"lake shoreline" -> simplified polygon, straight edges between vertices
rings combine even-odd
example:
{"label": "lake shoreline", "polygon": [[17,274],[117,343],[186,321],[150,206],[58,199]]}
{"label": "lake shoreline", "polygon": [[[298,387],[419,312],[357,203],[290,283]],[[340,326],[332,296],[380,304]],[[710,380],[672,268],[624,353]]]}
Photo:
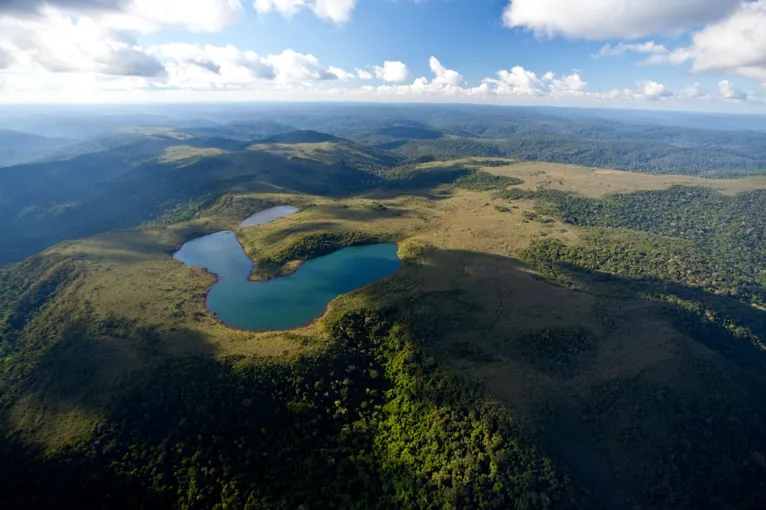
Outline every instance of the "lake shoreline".
{"label": "lake shoreline", "polygon": [[[291,261],[281,266],[276,273],[263,280],[252,280],[257,263],[245,250],[235,230],[224,230],[186,242],[172,257],[186,265],[201,269],[215,278],[202,301],[206,314],[216,322],[228,328],[255,334],[287,332],[310,327],[323,319],[331,308],[331,303],[339,296],[351,293],[372,283],[397,274],[401,268],[398,243],[379,243],[360,246],[341,247],[337,250],[312,259]],[[253,215],[268,218],[262,224],[275,220],[272,208]],[[294,213],[298,208],[280,209],[287,215]]]}

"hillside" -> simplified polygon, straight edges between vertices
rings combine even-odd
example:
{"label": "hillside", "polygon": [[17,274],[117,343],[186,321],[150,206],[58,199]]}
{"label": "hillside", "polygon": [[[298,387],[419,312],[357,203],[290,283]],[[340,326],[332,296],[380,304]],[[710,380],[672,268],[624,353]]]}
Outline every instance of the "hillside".
{"label": "hillside", "polygon": [[39,160],[71,143],[71,141],[59,138],[49,138],[37,135],[16,131],[0,129],[0,167],[11,166],[25,163],[36,160]]}
{"label": "hillside", "polygon": [[689,116],[675,112],[658,112],[651,116],[622,111],[590,113],[568,109],[521,107],[498,108],[466,105],[332,105],[314,105],[298,112],[286,106],[259,113],[259,117],[287,124],[303,130],[315,130],[398,153],[409,158],[425,156],[448,158],[463,156],[502,157],[523,160],[570,164],[657,174],[705,175],[711,177],[737,177],[747,173],[760,173],[766,170],[766,132],[746,130],[745,126],[758,125],[759,119],[743,120],[741,116],[722,116],[717,120],[723,125],[740,125],[739,129],[722,131],[703,115],[698,125],[690,125]]}
{"label": "hillside", "polygon": [[310,144],[330,142],[348,142],[348,141],[329,134],[319,132],[310,130],[302,130],[282,134],[278,134],[264,140],[264,143],[287,144]]}
{"label": "hillside", "polygon": [[383,150],[362,145],[327,134],[310,131],[298,131],[273,137],[269,139],[255,142],[249,146],[249,150],[256,150],[279,154],[292,158],[313,160],[329,165],[359,169],[380,176],[404,160],[402,156]]}
{"label": "hillside", "polygon": [[344,194],[370,184],[400,160],[396,156],[347,142],[285,144],[267,143],[248,146],[238,141],[194,137],[165,130],[135,133],[93,141],[76,149],[81,154],[68,159],[0,169],[0,212],[7,220],[0,227],[0,264],[20,260],[63,240],[80,238],[109,230],[130,227],[149,221],[167,222],[191,218],[203,207],[211,204],[225,193],[235,191],[246,192],[279,190],[325,194]]}
{"label": "hillside", "polygon": [[[766,301],[761,217],[766,183],[733,181],[592,171],[585,168],[470,160],[403,166],[342,196],[333,188],[347,170],[304,157],[285,158],[281,144],[266,144],[267,148],[213,156],[227,165],[197,168],[211,157],[169,171],[176,183],[237,183],[220,200],[198,208],[198,218],[102,234],[85,240],[60,244],[0,273],[1,411],[6,430],[2,476],[16,485],[11,503],[28,508],[72,501],[97,507],[108,499],[120,507],[300,506],[382,508],[532,508],[761,509],[765,503],[764,355]],[[343,245],[367,238],[398,240],[402,268],[397,274],[335,300],[323,320],[290,332],[252,333],[226,327],[206,311],[203,299],[215,277],[170,258],[184,241],[237,224],[251,213],[274,204],[296,204],[302,212],[260,227],[236,231],[246,251],[274,275],[315,254],[324,239]],[[253,166],[271,167],[281,161],[281,170],[254,174]]]}

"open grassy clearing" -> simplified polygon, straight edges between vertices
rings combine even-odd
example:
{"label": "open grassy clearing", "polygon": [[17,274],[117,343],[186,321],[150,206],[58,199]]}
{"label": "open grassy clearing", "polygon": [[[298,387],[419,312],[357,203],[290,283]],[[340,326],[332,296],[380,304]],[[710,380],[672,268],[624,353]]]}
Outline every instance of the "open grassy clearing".
{"label": "open grassy clearing", "polygon": [[613,193],[628,193],[641,190],[663,190],[675,185],[707,187],[728,195],[732,195],[750,190],[766,188],[766,176],[757,176],[738,179],[708,179],[690,176],[672,175],[656,175],[551,163],[531,162],[509,162],[509,166],[484,166],[482,170],[496,175],[520,178],[526,182],[519,187],[533,190],[546,188],[577,193],[587,196],[596,197]]}
{"label": "open grassy clearing", "polygon": [[195,147],[187,145],[170,146],[157,158],[157,162],[165,164],[186,164],[194,162],[205,157],[218,156],[226,153],[223,149],[212,147],[209,148]]}

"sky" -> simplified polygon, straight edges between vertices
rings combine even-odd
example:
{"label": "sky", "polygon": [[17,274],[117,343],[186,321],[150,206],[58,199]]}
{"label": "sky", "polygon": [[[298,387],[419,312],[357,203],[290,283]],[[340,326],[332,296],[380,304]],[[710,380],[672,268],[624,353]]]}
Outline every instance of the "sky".
{"label": "sky", "polygon": [[692,110],[766,113],[766,0],[0,0],[0,104],[261,101],[353,101],[442,102]]}

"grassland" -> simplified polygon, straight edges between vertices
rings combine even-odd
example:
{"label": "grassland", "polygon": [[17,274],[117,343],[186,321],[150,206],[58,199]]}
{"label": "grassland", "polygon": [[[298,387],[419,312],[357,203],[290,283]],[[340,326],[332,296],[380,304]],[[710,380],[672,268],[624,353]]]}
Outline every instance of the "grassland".
{"label": "grassland", "polygon": [[[590,233],[541,213],[533,200],[503,201],[495,190],[479,191],[442,186],[427,192],[394,196],[385,188],[347,199],[285,192],[229,195],[191,221],[174,225],[119,231],[56,246],[40,255],[43,259],[73,261],[79,276],[29,323],[22,334],[68,338],[40,354],[39,366],[46,368],[18,389],[9,414],[12,427],[51,449],[90,434],[107,402],[132,375],[158,358],[196,355],[290,360],[304,354],[323,352],[328,346],[327,319],[290,332],[252,333],[225,327],[206,311],[203,300],[215,276],[172,260],[172,254],[188,239],[223,229],[234,229],[248,254],[260,265],[254,277],[264,279],[294,271],[301,259],[292,248],[317,235],[335,235],[341,244],[356,239],[398,241],[402,267],[399,273],[332,301],[327,317],[369,310],[392,310],[420,341],[426,355],[489,390],[530,432],[546,455],[569,467],[575,482],[598,494],[601,505],[612,508],[672,508],[672,497],[646,495],[645,487],[659,487],[676,461],[668,440],[684,441],[678,429],[692,427],[722,401],[749,402],[752,389],[735,380],[727,356],[699,340],[656,303],[637,292],[614,293],[612,287],[584,276],[568,285],[552,285],[515,255],[537,241],[554,239],[575,247]],[[592,196],[643,189],[663,189],[676,184],[704,185],[732,195],[743,188],[766,187],[766,180],[723,181],[603,171],[563,165],[518,163],[508,166],[486,166],[484,172],[523,180],[524,189],[548,187]],[[258,228],[235,229],[240,220],[259,209],[276,204],[297,205],[302,211]],[[683,401],[690,416],[674,414],[669,401],[683,394],[707,395],[699,401]],[[672,481],[665,490],[676,498],[686,482]],[[135,342],[135,331],[150,332],[150,342]],[[670,400],[650,406],[658,391]],[[642,395],[634,407],[622,405],[634,395]],[[609,412],[610,402],[621,404],[617,416]],[[78,316],[97,328],[81,327]],[[60,380],[77,381],[62,390]],[[417,167],[425,171],[438,165],[424,164]]]}
{"label": "grassland", "polygon": [[482,170],[498,176],[515,177],[526,182],[519,187],[532,190],[545,188],[578,193],[586,196],[595,197],[613,193],[628,193],[643,190],[663,190],[675,185],[707,187],[728,195],[732,195],[750,190],[766,188],[766,176],[757,176],[738,179],[710,179],[681,175],[657,175],[552,163],[530,162],[516,162],[508,160],[508,166],[484,166]]}

